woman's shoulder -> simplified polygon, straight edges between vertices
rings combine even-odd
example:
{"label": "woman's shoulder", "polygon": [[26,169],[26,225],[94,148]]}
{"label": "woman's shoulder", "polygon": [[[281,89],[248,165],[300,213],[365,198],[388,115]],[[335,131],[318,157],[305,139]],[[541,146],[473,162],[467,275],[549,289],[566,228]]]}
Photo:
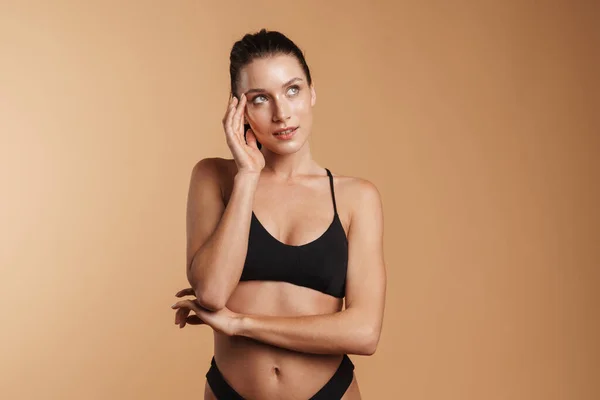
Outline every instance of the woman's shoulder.
{"label": "woman's shoulder", "polygon": [[368,192],[378,191],[376,185],[371,181],[366,178],[358,176],[354,176],[338,174],[332,171],[331,172],[334,179],[334,184],[342,190],[350,192],[353,194],[358,194]]}
{"label": "woman's shoulder", "polygon": [[233,159],[227,159],[219,157],[208,157],[198,160],[193,167],[192,174],[192,178],[199,176],[209,177],[217,181],[222,184],[223,183],[230,179],[231,175],[234,174],[237,167]]}
{"label": "woman's shoulder", "polygon": [[350,210],[355,210],[369,203],[379,203],[381,198],[380,193],[376,185],[368,179],[363,177],[338,174],[331,171],[334,181],[335,192],[337,201],[341,207]]}
{"label": "woman's shoulder", "polygon": [[235,166],[235,161],[232,159],[227,159],[220,157],[208,157],[200,159],[196,162],[193,168],[195,170],[210,169],[217,170],[230,169]]}
{"label": "woman's shoulder", "polygon": [[223,201],[227,204],[233,185],[233,178],[237,169],[234,159],[226,159],[219,157],[208,157],[199,160],[194,165],[191,173],[190,186],[189,191],[203,191],[212,190],[219,193]]}

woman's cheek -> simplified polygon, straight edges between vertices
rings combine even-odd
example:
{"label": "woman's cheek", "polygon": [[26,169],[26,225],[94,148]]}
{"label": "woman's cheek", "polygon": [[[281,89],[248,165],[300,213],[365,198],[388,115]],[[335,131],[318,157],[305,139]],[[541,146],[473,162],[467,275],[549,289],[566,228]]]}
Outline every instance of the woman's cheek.
{"label": "woman's cheek", "polygon": [[246,109],[246,114],[247,122],[251,124],[252,126],[256,127],[256,126],[258,122],[258,115],[255,108],[254,107],[249,105],[247,111]]}
{"label": "woman's cheek", "polygon": [[297,114],[305,114],[310,107],[310,97],[306,97],[298,98],[297,101],[292,102],[292,111]]}
{"label": "woman's cheek", "polygon": [[269,119],[268,113],[258,108],[254,108],[247,111],[247,117],[248,121],[253,128],[260,133],[268,130],[270,124]]}

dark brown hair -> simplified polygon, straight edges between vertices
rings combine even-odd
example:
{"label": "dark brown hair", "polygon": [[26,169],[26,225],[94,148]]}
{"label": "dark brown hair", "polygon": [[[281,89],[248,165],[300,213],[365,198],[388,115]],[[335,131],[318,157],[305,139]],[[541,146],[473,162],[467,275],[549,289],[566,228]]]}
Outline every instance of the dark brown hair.
{"label": "dark brown hair", "polygon": [[[283,34],[276,31],[268,31],[262,28],[259,32],[251,34],[247,34],[233,45],[230,55],[230,66],[231,94],[237,98],[238,81],[240,70],[255,59],[269,57],[282,54],[294,56],[300,64],[306,76],[309,86],[312,82],[310,71],[303,53],[297,45]],[[244,124],[244,135],[250,127],[249,124]],[[261,148],[260,142],[257,147]]]}

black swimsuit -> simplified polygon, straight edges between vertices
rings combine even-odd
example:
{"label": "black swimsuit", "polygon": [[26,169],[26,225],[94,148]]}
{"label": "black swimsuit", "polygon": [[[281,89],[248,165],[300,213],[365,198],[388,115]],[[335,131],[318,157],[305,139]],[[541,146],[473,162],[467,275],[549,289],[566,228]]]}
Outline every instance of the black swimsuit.
{"label": "black swimsuit", "polygon": [[332,222],[324,233],[316,239],[308,243],[297,246],[285,244],[274,237],[266,230],[253,212],[249,235],[247,254],[240,281],[258,280],[265,281],[282,281],[313,289],[338,298],[343,298],[345,293],[345,286],[348,257],[348,245],[346,235],[337,211],[333,183],[333,178],[330,171],[326,169],[329,178],[334,212]]}
{"label": "black swimsuit", "polygon": [[[343,298],[345,294],[345,285],[348,260],[348,244],[345,232],[338,214],[335,199],[333,177],[330,171],[326,168],[329,179],[334,211],[333,220],[325,232],[315,240],[299,246],[285,244],[274,237],[266,230],[253,212],[250,227],[247,254],[240,281],[258,280],[263,281],[282,281],[313,289],[337,298]],[[354,366],[348,356],[344,355],[342,362],[332,377],[310,400],[340,400],[352,382]],[[206,376],[212,390],[218,400],[244,400],[228,383],[219,370],[213,357],[210,368]]]}

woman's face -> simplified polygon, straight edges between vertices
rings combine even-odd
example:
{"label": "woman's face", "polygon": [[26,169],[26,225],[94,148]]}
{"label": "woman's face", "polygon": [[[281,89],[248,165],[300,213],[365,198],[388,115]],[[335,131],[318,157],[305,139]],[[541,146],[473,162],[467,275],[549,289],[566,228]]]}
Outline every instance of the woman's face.
{"label": "woman's face", "polygon": [[[255,60],[240,70],[238,81],[238,95],[245,94],[247,98],[245,116],[259,142],[267,149],[278,154],[288,154],[298,151],[305,143],[310,133],[312,125],[312,108],[317,100],[313,85],[309,86],[302,68],[299,62],[293,55],[277,55]],[[276,131],[285,128],[298,128],[291,134],[278,135]]]}

